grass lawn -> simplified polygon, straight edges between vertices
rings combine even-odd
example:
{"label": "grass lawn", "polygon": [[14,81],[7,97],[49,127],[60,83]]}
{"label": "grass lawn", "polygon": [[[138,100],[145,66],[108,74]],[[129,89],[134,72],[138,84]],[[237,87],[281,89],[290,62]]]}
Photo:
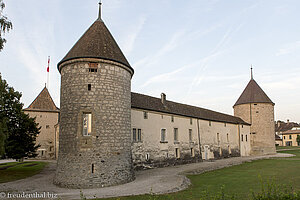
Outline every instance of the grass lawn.
{"label": "grass lawn", "polygon": [[191,180],[192,184],[188,189],[180,192],[164,195],[145,195],[125,197],[115,198],[110,198],[113,199],[127,200],[136,199],[178,199],[195,199],[199,200],[208,195],[214,195],[221,192],[223,186],[225,194],[230,195],[234,194],[237,199],[249,199],[251,196],[251,189],[255,192],[261,191],[262,181],[267,185],[267,182],[278,184],[285,184],[293,187],[296,191],[300,190],[300,149],[293,149],[295,150],[284,151],[284,153],[291,153],[296,155],[295,157],[287,158],[277,158],[265,160],[261,160],[245,163],[244,164],[204,173],[199,175],[190,175],[187,177]]}
{"label": "grass lawn", "polygon": [[3,183],[17,180],[29,177],[30,176],[32,176],[40,172],[47,164],[46,162],[31,161],[28,161],[24,162],[19,162],[1,163],[0,166],[0,183]]}
{"label": "grass lawn", "polygon": [[277,151],[283,149],[300,149],[300,146],[276,146],[276,149]]}

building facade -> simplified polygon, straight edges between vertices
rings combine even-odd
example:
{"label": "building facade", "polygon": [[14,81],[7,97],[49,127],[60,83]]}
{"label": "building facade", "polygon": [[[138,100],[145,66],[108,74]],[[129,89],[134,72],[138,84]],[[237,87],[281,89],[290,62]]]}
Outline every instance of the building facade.
{"label": "building facade", "polygon": [[299,127],[295,127],[290,130],[285,131],[281,133],[282,137],[282,146],[300,146],[300,129]]}
{"label": "building facade", "polygon": [[58,151],[58,133],[56,127],[58,126],[59,118],[59,114],[60,112],[53,101],[49,92],[45,86],[36,99],[23,111],[31,117],[35,117],[36,121],[39,125],[40,129],[40,133],[36,140],[36,144],[39,144],[40,146],[37,151],[38,154],[37,159],[56,159]]}

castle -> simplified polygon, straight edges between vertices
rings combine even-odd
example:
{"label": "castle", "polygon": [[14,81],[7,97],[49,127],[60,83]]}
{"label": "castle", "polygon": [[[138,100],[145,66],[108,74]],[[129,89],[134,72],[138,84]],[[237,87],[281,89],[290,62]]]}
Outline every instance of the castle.
{"label": "castle", "polygon": [[252,78],[234,106],[234,116],[221,113],[197,107],[169,101],[164,93],[158,98],[131,92],[131,81],[134,71],[105,25],[101,18],[101,3],[100,6],[99,17],[89,28],[58,64],[58,69],[61,74],[61,88],[59,132],[59,146],[56,175],[53,183],[63,187],[82,188],[105,187],[130,182],[135,178],[134,169],[141,169],[194,162],[205,160],[237,156],[261,155],[275,153],[274,108],[274,104]]}

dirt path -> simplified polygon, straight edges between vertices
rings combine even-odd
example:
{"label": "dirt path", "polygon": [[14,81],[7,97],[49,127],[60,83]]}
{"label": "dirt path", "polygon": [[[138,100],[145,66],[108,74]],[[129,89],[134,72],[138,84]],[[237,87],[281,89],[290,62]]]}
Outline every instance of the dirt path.
{"label": "dirt path", "polygon": [[[197,174],[234,165],[238,165],[244,162],[261,159],[266,159],[276,157],[292,157],[292,154],[278,153],[274,155],[263,156],[239,157],[218,160],[211,162],[205,162],[174,166],[170,167],[154,169],[136,172],[136,179],[132,182],[117,186],[103,188],[89,189],[83,189],[82,192],[88,198],[92,198],[99,197],[97,198],[146,194],[151,192],[158,194],[174,192],[185,189],[190,185],[190,181],[183,174]],[[30,193],[36,193],[49,192],[57,195],[62,199],[80,199],[80,189],[73,189],[59,188],[52,183],[56,166],[56,162],[50,162],[48,166],[40,173],[34,176],[21,180],[0,184],[0,195],[8,192],[23,193],[21,192]]]}

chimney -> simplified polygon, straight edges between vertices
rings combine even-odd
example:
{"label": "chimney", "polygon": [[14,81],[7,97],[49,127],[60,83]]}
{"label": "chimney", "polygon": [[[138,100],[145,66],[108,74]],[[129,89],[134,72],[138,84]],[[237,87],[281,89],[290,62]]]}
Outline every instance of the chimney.
{"label": "chimney", "polygon": [[289,124],[289,119],[287,119],[287,124]]}
{"label": "chimney", "polygon": [[162,93],[161,94],[161,100],[162,104],[165,104],[166,100],[166,94]]}
{"label": "chimney", "polygon": [[277,124],[277,126],[280,127],[281,123],[278,119]]}

